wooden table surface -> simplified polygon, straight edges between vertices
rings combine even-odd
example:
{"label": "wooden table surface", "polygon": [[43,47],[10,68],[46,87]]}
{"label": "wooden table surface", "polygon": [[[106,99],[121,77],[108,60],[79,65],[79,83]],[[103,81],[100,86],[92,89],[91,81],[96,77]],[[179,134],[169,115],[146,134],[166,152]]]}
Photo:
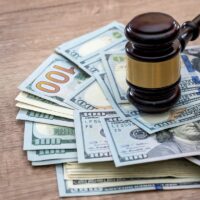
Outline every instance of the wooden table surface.
{"label": "wooden table surface", "polygon": [[[51,0],[0,0],[0,58],[1,62],[0,71],[0,166],[0,200],[23,200],[27,199],[36,200],[52,200],[59,199],[56,179],[55,166],[39,167],[32,167],[27,160],[26,153],[22,151],[23,141],[23,135],[24,123],[16,121],[16,115],[18,110],[15,106],[15,98],[19,91],[17,87],[47,56],[51,54],[56,46],[68,40],[94,30],[111,22],[116,20],[125,24],[134,16],[141,13],[151,11],[158,11],[165,12],[171,15],[181,23],[185,21],[190,20],[200,12],[200,0],[120,0],[122,1],[106,0],[97,1],[91,0],[61,0],[57,1]],[[114,195],[77,198],[70,199],[89,199],[93,200],[102,199],[131,199],[144,200],[149,199],[154,200],[199,199],[200,194],[200,190],[196,189],[192,190],[165,191],[159,192],[144,192]],[[200,39],[190,44],[200,44]]]}

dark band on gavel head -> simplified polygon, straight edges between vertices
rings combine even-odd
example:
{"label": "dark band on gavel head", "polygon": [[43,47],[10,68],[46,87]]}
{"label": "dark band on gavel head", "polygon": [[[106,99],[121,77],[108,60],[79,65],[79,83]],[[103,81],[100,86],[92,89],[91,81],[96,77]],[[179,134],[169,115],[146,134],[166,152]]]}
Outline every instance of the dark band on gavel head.
{"label": "dark band on gavel head", "polygon": [[180,90],[179,86],[180,76],[180,53],[185,47],[188,41],[196,39],[199,34],[200,16],[196,17],[193,21],[184,23],[181,27],[177,21],[170,16],[166,14],[155,12],[138,15],[127,24],[125,30],[125,34],[128,40],[129,40],[126,46],[127,62],[127,82],[129,86],[128,97],[129,101],[135,105],[140,111],[154,113],[162,112],[167,110],[176,103],[180,96]]}

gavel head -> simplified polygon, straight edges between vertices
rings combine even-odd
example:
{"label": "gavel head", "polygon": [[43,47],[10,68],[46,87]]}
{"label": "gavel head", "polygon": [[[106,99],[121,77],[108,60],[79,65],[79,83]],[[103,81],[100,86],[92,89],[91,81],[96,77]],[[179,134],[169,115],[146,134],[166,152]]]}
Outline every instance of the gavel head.
{"label": "gavel head", "polygon": [[180,44],[177,38],[179,34],[180,27],[177,21],[167,14],[153,12],[139,15],[132,19],[127,25],[125,29],[125,34],[128,40],[129,40],[126,45],[127,63],[127,81],[129,88],[127,94],[129,101],[137,107],[140,111],[152,113],[157,113],[166,111],[176,103],[180,96],[180,90],[179,86],[180,76]]}

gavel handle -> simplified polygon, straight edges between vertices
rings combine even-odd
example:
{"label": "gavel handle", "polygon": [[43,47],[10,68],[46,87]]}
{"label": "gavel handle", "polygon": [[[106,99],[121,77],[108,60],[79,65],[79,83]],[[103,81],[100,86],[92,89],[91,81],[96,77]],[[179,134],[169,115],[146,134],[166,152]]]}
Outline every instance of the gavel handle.
{"label": "gavel handle", "polygon": [[197,39],[200,33],[200,15],[199,15],[192,20],[193,21],[188,21],[184,23],[183,24],[180,29],[180,34],[178,38],[180,42],[181,46],[181,50],[182,52],[185,48],[188,42]]}

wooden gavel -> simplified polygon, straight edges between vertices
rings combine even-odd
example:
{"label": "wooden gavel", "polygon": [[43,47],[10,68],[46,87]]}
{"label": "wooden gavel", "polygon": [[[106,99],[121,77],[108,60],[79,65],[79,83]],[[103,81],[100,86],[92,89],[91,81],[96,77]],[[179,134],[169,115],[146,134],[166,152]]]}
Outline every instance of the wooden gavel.
{"label": "wooden gavel", "polygon": [[132,19],[127,25],[125,29],[125,34],[128,40],[129,40],[126,45],[127,63],[127,82],[129,86],[127,94],[129,101],[137,107],[139,111],[150,113],[158,113],[166,111],[172,107],[178,100],[180,96],[180,92],[179,83],[181,78],[180,71],[180,52],[184,50],[188,42],[194,40],[199,36],[200,28],[200,15],[195,18],[191,21],[186,22],[180,27],[179,23],[173,18],[167,14],[156,12],[152,12],[139,15]]}

